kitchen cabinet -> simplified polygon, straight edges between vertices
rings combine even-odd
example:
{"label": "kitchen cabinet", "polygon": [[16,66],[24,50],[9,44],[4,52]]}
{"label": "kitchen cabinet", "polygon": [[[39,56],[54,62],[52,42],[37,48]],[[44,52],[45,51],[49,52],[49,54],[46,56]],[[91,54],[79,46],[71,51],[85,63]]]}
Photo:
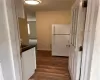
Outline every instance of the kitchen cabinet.
{"label": "kitchen cabinet", "polygon": [[22,72],[23,80],[27,80],[35,73],[36,67],[36,47],[34,47],[30,49],[23,52],[22,53],[22,59],[21,57],[22,61]]}

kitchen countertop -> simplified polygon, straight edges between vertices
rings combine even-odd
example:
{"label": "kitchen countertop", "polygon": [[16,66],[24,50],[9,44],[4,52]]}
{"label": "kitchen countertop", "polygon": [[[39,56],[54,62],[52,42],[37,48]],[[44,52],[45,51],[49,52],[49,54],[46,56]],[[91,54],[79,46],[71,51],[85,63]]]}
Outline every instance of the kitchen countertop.
{"label": "kitchen countertop", "polygon": [[37,44],[33,44],[35,45],[22,45],[21,48],[21,56],[22,54],[22,53],[28,50],[37,46]]}

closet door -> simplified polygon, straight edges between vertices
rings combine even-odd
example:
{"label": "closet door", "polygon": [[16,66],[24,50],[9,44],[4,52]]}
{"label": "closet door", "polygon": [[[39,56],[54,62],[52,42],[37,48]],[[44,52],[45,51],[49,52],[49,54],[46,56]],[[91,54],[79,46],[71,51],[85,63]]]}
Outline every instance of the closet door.
{"label": "closet door", "polygon": [[77,3],[77,5],[73,7],[72,12],[72,20],[71,35],[71,45],[70,50],[71,50],[70,54],[69,67],[71,74],[73,80],[79,80],[80,78],[81,67],[82,53],[83,47],[82,49],[83,45],[84,37],[84,33],[86,18],[86,7],[81,6],[83,5],[78,5]]}

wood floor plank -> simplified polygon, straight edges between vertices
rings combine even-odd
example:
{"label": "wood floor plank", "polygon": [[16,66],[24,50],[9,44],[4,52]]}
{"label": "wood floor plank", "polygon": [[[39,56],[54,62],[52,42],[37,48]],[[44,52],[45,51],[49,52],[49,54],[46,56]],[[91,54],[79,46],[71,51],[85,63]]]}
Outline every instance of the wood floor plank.
{"label": "wood floor plank", "polygon": [[71,80],[70,77],[68,70],[68,58],[66,57],[53,57],[51,56],[51,52],[47,51],[37,51],[37,68],[36,73],[28,80]]}

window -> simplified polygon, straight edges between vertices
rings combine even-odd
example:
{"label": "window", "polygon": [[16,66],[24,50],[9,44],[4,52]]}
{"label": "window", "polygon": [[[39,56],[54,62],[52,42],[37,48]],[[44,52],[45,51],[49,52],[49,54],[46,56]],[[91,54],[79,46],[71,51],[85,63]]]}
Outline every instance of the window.
{"label": "window", "polygon": [[31,25],[27,24],[28,29],[28,33],[30,36],[30,26]]}

